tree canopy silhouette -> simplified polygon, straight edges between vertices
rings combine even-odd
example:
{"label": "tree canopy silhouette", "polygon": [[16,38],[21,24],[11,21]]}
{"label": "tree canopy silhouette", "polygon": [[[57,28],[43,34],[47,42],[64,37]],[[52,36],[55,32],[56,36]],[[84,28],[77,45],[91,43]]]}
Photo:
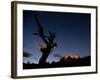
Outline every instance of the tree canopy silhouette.
{"label": "tree canopy silhouette", "polygon": [[39,64],[46,64],[46,61],[49,55],[54,47],[57,47],[57,43],[55,41],[56,36],[55,32],[48,31],[48,33],[46,36],[45,33],[44,29],[40,23],[39,18],[38,16],[40,16],[36,14],[35,16],[34,14],[34,17],[36,21],[38,28],[36,32],[32,34],[35,35],[41,38],[44,43],[45,43],[46,47],[40,48],[40,50],[42,53],[42,55],[39,61]]}

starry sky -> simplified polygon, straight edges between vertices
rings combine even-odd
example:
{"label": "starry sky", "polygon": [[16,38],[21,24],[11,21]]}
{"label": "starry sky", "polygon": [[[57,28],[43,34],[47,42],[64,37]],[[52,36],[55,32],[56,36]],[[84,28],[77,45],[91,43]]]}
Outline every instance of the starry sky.
{"label": "starry sky", "polygon": [[58,47],[57,47],[52,51],[47,60],[49,62],[55,61],[59,61],[59,59],[58,57],[54,57],[54,54],[59,54],[64,56],[70,54],[75,54],[80,56],[81,57],[90,56],[91,54],[90,55],[91,37],[91,29],[90,27],[91,15],[87,13],[75,13],[59,12],[55,12],[39,11],[23,10],[23,51],[31,55],[29,56],[23,56],[23,62],[27,63],[28,62],[34,63],[38,63],[40,58],[42,54],[37,45],[43,43],[43,42],[40,37],[31,34],[37,31],[38,27],[38,26],[34,17],[35,14],[39,14],[38,16],[40,23],[44,29],[45,30],[45,34],[48,34],[48,31],[55,32],[56,34],[56,41],[58,45]]}

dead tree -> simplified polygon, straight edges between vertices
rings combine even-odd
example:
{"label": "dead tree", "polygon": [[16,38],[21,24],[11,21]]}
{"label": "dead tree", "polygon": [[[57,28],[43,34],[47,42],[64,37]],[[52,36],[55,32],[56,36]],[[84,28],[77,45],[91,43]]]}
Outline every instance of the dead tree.
{"label": "dead tree", "polygon": [[39,64],[46,64],[46,61],[53,48],[57,46],[57,43],[55,41],[55,36],[56,38],[55,32],[48,32],[48,35],[45,35],[44,30],[44,29],[41,25],[40,23],[37,15],[34,15],[38,28],[37,32],[36,33],[32,33],[35,35],[40,37],[45,44],[47,46],[44,48],[40,48],[40,50],[42,53],[42,55],[39,61]]}

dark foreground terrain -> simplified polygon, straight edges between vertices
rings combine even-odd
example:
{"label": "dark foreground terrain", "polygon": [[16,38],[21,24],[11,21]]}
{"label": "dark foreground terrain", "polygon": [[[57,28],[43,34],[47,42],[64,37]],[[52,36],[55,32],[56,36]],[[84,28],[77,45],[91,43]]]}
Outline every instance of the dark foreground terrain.
{"label": "dark foreground terrain", "polygon": [[70,59],[64,60],[62,59],[58,62],[54,62],[50,63],[46,62],[46,63],[42,65],[38,64],[31,63],[27,62],[29,63],[23,63],[23,69],[30,69],[43,68],[50,68],[63,67],[69,67],[82,66],[90,66],[91,64],[91,57],[89,56],[85,56],[87,57],[76,59]]}

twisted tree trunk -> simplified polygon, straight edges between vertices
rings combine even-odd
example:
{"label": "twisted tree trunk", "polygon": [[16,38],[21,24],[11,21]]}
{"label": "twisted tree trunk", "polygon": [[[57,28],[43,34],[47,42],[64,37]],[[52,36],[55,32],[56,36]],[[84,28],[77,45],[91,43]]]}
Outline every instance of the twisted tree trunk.
{"label": "twisted tree trunk", "polygon": [[[41,52],[43,53],[39,61],[39,64],[46,64],[46,61],[50,53],[50,51],[46,52]],[[44,50],[46,50],[45,48]]]}

